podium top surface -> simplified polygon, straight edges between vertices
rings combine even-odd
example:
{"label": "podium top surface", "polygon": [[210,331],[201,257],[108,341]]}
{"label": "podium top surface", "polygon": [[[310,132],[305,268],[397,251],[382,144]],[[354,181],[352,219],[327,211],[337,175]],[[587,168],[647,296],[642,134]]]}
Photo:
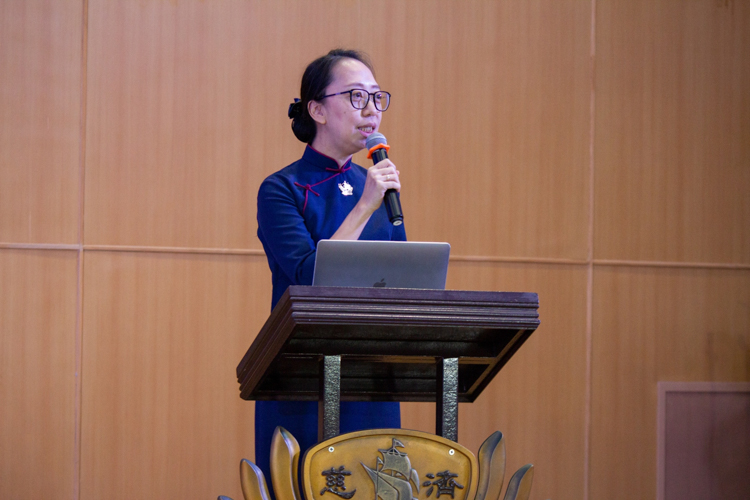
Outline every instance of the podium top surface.
{"label": "podium top surface", "polygon": [[326,355],[341,355],[341,399],[368,401],[436,401],[436,358],[459,358],[458,398],[460,402],[472,402],[538,326],[538,296],[534,293],[377,288],[290,286],[279,301],[237,368],[241,397],[248,400],[317,400],[320,381],[320,359]]}

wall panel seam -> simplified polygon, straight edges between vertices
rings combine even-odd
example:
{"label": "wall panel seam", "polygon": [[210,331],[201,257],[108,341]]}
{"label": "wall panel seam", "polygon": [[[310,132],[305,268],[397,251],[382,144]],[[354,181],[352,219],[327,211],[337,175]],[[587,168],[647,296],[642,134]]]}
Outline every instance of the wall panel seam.
{"label": "wall panel seam", "polygon": [[[728,263],[628,260],[600,259],[585,260],[558,258],[489,256],[473,255],[451,255],[450,261],[456,262],[562,265],[577,266],[608,267],[630,267],[682,269],[731,270],[750,270],[750,263]],[[142,246],[132,245],[89,245],[67,244],[23,243],[0,242],[0,250],[66,250],[88,252],[164,253],[185,254],[265,256],[265,252],[261,249],[222,248],[182,247]]]}
{"label": "wall panel seam", "polygon": [[111,245],[83,245],[83,250],[89,252],[120,252],[143,253],[162,253],[185,254],[224,255],[236,255],[265,256],[265,252],[260,249],[242,249],[220,248],[182,247],[139,246]]}
{"label": "wall panel seam", "polygon": [[11,250],[67,250],[78,251],[81,249],[81,245],[77,244],[45,244],[23,243],[8,243],[0,242],[0,250],[4,249]]}
{"label": "wall panel seam", "polygon": [[750,270],[750,264],[744,263],[722,263],[700,262],[639,261],[637,260],[616,260],[594,259],[592,263],[596,266],[607,267],[638,267],[661,268],[701,269],[734,270]]}
{"label": "wall panel seam", "polygon": [[85,185],[85,172],[87,117],[87,62],[88,53],[87,49],[88,39],[88,0],[82,0],[81,49],[80,127],[79,132],[79,183],[78,238],[76,309],[75,344],[75,354],[74,427],[73,496],[74,500],[80,500],[81,488],[82,419],[82,362],[83,308],[84,230]]}
{"label": "wall panel seam", "polygon": [[596,0],[591,0],[590,25],[590,39],[589,70],[590,74],[589,129],[589,204],[588,211],[587,272],[586,297],[585,358],[584,436],[583,493],[583,500],[590,500],[590,466],[591,444],[592,383],[593,327],[593,289],[594,263],[594,223],[595,211],[594,207],[595,193],[595,109],[596,101],[595,86],[596,64]]}

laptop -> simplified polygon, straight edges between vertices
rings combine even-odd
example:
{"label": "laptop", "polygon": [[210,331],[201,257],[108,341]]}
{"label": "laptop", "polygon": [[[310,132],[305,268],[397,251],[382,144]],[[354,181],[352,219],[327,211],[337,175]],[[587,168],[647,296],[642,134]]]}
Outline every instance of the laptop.
{"label": "laptop", "polygon": [[445,289],[450,249],[449,243],[430,242],[321,240],[318,242],[313,281],[313,286],[374,287],[434,289]]}

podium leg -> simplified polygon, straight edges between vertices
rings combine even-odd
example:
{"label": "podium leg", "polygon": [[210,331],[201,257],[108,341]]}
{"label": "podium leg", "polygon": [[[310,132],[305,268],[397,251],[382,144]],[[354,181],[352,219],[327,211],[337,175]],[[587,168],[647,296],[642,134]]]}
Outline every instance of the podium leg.
{"label": "podium leg", "polygon": [[318,415],[318,441],[320,442],[340,435],[340,411],[341,357],[339,354],[334,356],[323,356],[320,365],[320,381]]}
{"label": "podium leg", "polygon": [[436,362],[437,371],[436,376],[437,387],[436,394],[437,398],[436,405],[436,434],[450,440],[457,442],[458,428],[458,358],[438,358]]}

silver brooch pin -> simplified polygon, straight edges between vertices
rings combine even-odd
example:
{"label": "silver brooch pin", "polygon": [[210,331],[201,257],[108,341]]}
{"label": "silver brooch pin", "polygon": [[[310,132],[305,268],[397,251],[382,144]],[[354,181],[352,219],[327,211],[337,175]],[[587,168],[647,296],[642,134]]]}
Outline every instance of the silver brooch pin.
{"label": "silver brooch pin", "polygon": [[338,186],[343,196],[349,196],[353,194],[353,188],[347,181],[343,181],[343,182],[338,184]]}

